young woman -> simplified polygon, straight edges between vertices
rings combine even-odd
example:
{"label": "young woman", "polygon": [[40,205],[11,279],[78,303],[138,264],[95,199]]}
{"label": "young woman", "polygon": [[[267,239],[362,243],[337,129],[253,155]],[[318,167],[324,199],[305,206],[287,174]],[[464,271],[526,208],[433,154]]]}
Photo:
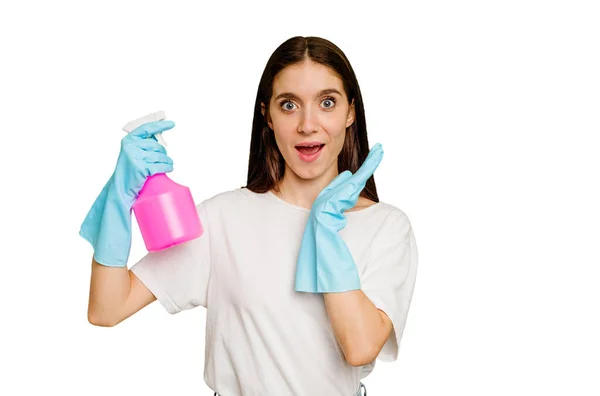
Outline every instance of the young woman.
{"label": "young woman", "polygon": [[175,126],[170,120],[144,124],[124,137],[115,172],[85,219],[80,234],[94,245],[88,319],[94,325],[114,326],[157,299],[170,314],[203,305],[207,310],[204,382],[222,396],[261,395],[367,395],[361,380],[372,371],[377,357],[383,361],[395,361],[411,301],[417,270],[417,249],[410,221],[402,210],[378,200],[373,173],[384,155],[379,143],[369,150],[363,102],[357,79],[344,53],[332,43],[319,37],[293,37],[279,46],[268,61],[260,82],[255,104],[247,185],[206,199],[196,207],[205,231],[201,237],[159,252],[148,253],[128,271],[127,262],[131,240],[130,208],[147,175],[172,171],[172,162],[153,136]]}

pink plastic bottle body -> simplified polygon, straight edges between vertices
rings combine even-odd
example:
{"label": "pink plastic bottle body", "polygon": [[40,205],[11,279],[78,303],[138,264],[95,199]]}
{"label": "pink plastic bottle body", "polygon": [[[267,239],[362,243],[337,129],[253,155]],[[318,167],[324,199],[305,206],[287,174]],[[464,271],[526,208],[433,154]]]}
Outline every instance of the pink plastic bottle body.
{"label": "pink plastic bottle body", "polygon": [[200,237],[204,231],[189,188],[176,183],[163,173],[148,177],[135,202],[133,208],[144,242],[148,251],[158,251]]}

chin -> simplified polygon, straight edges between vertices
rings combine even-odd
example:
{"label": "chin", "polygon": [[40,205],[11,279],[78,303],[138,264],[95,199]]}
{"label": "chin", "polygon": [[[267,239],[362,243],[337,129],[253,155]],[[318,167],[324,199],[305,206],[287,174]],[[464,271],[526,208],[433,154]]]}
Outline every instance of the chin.
{"label": "chin", "polygon": [[328,171],[329,167],[323,164],[316,164],[296,163],[291,170],[295,173],[298,178],[305,180],[310,180],[317,179],[323,176]]}
{"label": "chin", "polygon": [[323,174],[323,171],[318,169],[309,169],[308,170],[306,166],[302,166],[298,167],[300,168],[292,169],[296,176],[304,180],[311,180],[317,178]]}

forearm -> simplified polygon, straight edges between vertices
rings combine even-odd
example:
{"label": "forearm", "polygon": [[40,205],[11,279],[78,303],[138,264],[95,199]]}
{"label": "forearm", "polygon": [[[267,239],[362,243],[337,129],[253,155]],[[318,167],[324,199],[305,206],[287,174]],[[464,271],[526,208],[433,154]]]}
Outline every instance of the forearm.
{"label": "forearm", "polygon": [[127,267],[110,267],[99,264],[92,258],[92,265],[88,311],[88,319],[90,323],[98,325],[113,325],[130,292],[131,282],[129,272]]}
{"label": "forearm", "polygon": [[382,315],[384,315],[360,289],[338,293],[324,293],[324,301],[333,330],[348,362],[352,365],[357,366],[367,364],[374,360],[381,349],[387,337],[388,330]]}

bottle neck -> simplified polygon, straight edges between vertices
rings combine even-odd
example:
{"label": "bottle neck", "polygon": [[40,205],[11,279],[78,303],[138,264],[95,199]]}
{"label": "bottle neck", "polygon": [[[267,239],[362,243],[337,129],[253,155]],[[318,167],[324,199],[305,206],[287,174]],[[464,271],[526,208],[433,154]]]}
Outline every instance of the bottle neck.
{"label": "bottle neck", "polygon": [[159,173],[148,177],[143,187],[140,191],[139,195],[155,195],[164,193],[172,190],[173,186],[176,184],[164,173]]}

